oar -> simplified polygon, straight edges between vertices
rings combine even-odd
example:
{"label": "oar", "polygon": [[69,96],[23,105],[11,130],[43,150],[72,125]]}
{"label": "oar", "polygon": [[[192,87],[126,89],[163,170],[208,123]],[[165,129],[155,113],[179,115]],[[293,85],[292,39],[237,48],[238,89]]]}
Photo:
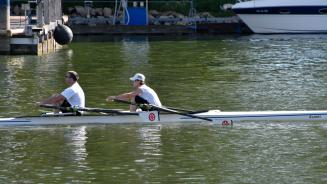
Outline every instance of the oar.
{"label": "oar", "polygon": [[198,116],[186,113],[178,112],[178,111],[167,108],[160,107],[155,105],[149,104],[138,104],[129,102],[124,100],[114,99],[114,101],[123,103],[127,104],[138,105],[136,106],[144,105],[148,105],[148,106],[153,108],[153,109],[161,111],[168,112],[175,114],[186,116],[198,119],[200,119],[208,121],[213,121],[212,119]]}
{"label": "oar", "polygon": [[166,108],[158,107],[159,106],[149,104],[149,106],[157,110],[168,112],[181,115],[190,117],[204,120],[209,121],[213,121],[212,119],[198,116],[190,114],[180,112]]}
{"label": "oar", "polygon": [[104,113],[108,113],[125,114],[131,114],[133,113],[128,113],[117,110],[111,109],[96,108],[92,108],[84,107],[86,108],[76,107],[64,107],[58,106],[47,104],[41,104],[40,107],[56,109],[61,110],[69,111],[73,112],[82,111],[91,112]]}
{"label": "oar", "polygon": [[[196,113],[206,112],[209,110],[203,110],[197,111],[185,109],[177,108],[173,107],[169,107],[165,106],[167,108],[173,110],[185,112],[189,113],[193,113],[191,114]],[[127,104],[133,105],[139,105],[135,103],[136,104],[134,104],[131,102],[123,100],[118,99],[114,99],[114,101]]]}

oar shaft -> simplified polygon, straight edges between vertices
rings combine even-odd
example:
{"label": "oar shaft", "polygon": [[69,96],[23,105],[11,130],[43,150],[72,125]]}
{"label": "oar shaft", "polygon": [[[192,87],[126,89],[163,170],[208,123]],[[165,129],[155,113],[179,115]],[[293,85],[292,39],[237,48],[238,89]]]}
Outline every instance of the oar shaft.
{"label": "oar shaft", "polygon": [[93,112],[104,113],[110,113],[123,114],[127,114],[124,112],[122,112],[118,110],[109,109],[95,108],[90,108],[84,107],[86,108],[74,107],[64,107],[58,106],[47,104],[41,104],[40,107],[56,109],[70,111],[74,112],[79,111]]}
{"label": "oar shaft", "polygon": [[60,110],[72,111],[74,110],[70,107],[65,107],[53,105],[47,104],[41,104],[38,106],[45,108],[57,109]]}
{"label": "oar shaft", "polygon": [[207,121],[213,121],[212,119],[198,116],[190,114],[182,113],[177,111],[164,108],[159,107],[154,105],[149,105],[152,107],[157,110],[159,110],[172,113],[176,114],[190,117],[198,119],[206,120]]}
{"label": "oar shaft", "polygon": [[[166,108],[178,111],[181,111],[189,113],[193,113],[196,111],[184,109],[172,107],[166,107]],[[118,99],[114,99],[114,101],[126,104],[135,105],[139,106],[140,104],[135,103],[123,100]]]}
{"label": "oar shaft", "polygon": [[[165,108],[159,107],[155,105],[149,104],[149,106],[157,110],[159,110],[176,114],[190,117],[204,120],[209,121],[213,121],[212,119],[198,116],[186,113],[179,112],[175,110],[172,110],[168,108]],[[134,103],[123,100],[117,99],[114,100],[114,101],[123,103],[127,104],[138,105],[138,106],[142,104],[140,104]]]}

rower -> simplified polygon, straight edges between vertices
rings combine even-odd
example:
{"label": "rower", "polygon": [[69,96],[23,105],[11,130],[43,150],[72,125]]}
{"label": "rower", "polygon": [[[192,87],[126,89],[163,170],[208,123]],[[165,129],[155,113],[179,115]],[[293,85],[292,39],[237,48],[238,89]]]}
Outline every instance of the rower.
{"label": "rower", "polygon": [[[129,79],[134,82],[133,83],[134,91],[126,93],[121,94],[116,96],[108,96],[106,100],[109,102],[109,101],[118,100],[129,100],[131,101],[130,110],[131,112],[135,112],[137,109],[137,104],[149,104],[161,107],[162,105],[160,101],[158,96],[154,90],[145,84],[145,77],[142,73],[137,73],[132,77]],[[151,110],[144,106],[143,107],[142,105],[141,110],[145,111],[147,110]]]}
{"label": "rower", "polygon": [[[79,76],[77,72],[73,71],[68,71],[65,75],[65,82],[69,87],[59,94],[55,94],[48,98],[38,103],[40,105],[48,104],[63,107],[77,107],[84,108],[85,106],[85,96],[83,90],[80,86],[78,82]],[[65,113],[70,111],[65,110],[61,110],[61,112]],[[76,112],[76,115],[81,115],[81,112]]]}

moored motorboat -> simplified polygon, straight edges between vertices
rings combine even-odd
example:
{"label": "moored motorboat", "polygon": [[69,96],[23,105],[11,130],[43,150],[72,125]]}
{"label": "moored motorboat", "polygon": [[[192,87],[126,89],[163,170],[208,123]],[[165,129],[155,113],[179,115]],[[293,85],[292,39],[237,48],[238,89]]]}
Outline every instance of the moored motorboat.
{"label": "moored motorboat", "polygon": [[259,0],[254,0],[237,3],[231,8],[254,33],[323,33],[327,33],[327,0]]}

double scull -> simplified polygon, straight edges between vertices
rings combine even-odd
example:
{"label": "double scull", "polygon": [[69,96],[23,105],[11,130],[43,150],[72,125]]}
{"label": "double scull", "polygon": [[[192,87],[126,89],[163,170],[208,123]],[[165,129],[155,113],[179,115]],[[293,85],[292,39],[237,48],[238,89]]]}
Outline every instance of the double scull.
{"label": "double scull", "polygon": [[69,125],[80,124],[128,124],[165,123],[176,123],[199,122],[206,122],[206,120],[211,120],[211,122],[226,125],[230,125],[234,122],[282,122],[292,122],[297,121],[301,122],[322,121],[327,121],[327,111],[263,111],[241,112],[224,112],[217,110],[211,110],[197,113],[193,113],[191,115],[184,115],[180,113],[166,112],[156,110],[154,111],[147,111],[135,112],[135,113],[120,111],[120,113],[115,113],[96,115],[89,115],[85,114],[81,116],[73,116],[65,114],[46,114],[39,116],[32,116],[9,118],[0,118],[0,126],[15,125],[60,125],[65,124]]}

